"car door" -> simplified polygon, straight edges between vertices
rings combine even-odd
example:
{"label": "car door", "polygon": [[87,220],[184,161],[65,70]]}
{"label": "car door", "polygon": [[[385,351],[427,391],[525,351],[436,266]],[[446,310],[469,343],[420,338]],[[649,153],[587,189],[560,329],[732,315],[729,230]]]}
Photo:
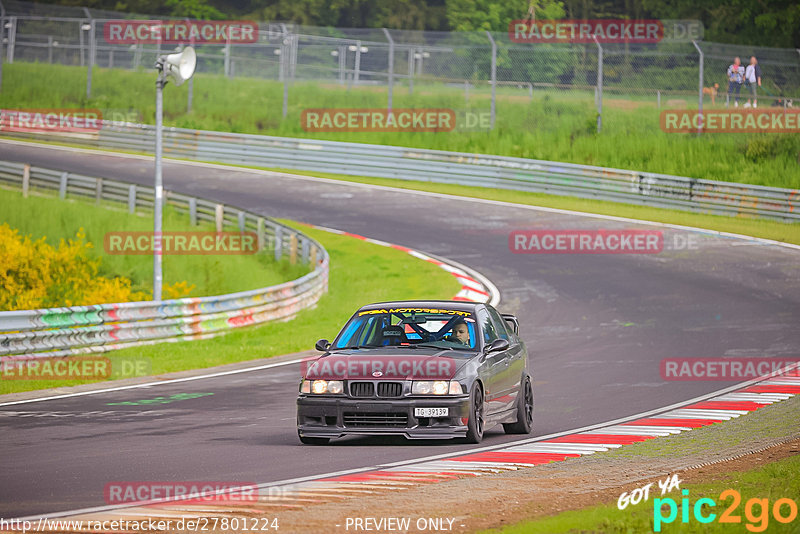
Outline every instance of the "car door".
{"label": "car door", "polygon": [[498,379],[500,388],[503,392],[500,404],[504,410],[512,409],[515,405],[516,399],[519,392],[520,380],[526,365],[526,354],[516,335],[508,329],[507,323],[493,307],[487,305],[487,310],[498,337],[509,341],[509,348],[505,351],[501,352],[503,364]]}
{"label": "car door", "polygon": [[483,343],[485,358],[480,367],[479,375],[484,383],[487,414],[494,414],[505,410],[505,401],[504,396],[506,387],[502,383],[506,360],[503,351],[487,354],[486,349],[492,342],[498,338],[495,328],[486,309],[480,308],[475,315],[480,326],[480,333],[483,337]]}

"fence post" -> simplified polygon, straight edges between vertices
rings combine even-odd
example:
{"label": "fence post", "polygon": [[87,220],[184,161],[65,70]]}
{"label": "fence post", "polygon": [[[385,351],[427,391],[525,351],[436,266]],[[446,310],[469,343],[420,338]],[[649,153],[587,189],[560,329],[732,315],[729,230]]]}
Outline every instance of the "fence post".
{"label": "fence post", "polygon": [[129,187],[128,196],[128,210],[130,214],[134,214],[136,207],[136,185],[132,183]]}
{"label": "fence post", "polygon": [[95,20],[91,19],[90,23],[89,36],[88,59],[86,94],[87,99],[91,98],[93,68],[95,60],[96,47],[96,27]]}
{"label": "fence post", "polygon": [[702,134],[703,116],[703,98],[704,76],[704,53],[695,40],[691,41],[699,53],[699,81],[698,94],[699,110],[698,115],[699,119],[698,126],[698,135]]}
{"label": "fence post", "polygon": [[61,200],[65,199],[67,194],[68,180],[68,172],[62,172],[60,176],[59,189],[59,197]]}
{"label": "fence post", "polygon": [[291,50],[289,67],[290,77],[293,82],[296,77],[297,58],[299,46],[299,35],[295,34],[292,37],[291,46]]}
{"label": "fence post", "polygon": [[7,55],[7,62],[12,65],[14,61],[16,38],[17,22],[17,17],[13,16],[9,18],[8,44]]}
{"label": "fence post", "polygon": [[28,197],[30,182],[30,168],[31,168],[29,164],[25,164],[23,168],[22,185],[22,193],[24,198]]}
{"label": "fence post", "polygon": [[596,36],[593,36],[598,49],[598,61],[597,84],[597,111],[598,115],[597,120],[597,132],[600,133],[602,126],[602,114],[603,92],[603,49]]}
{"label": "fence post", "polygon": [[339,81],[340,85],[345,85],[346,73],[346,61],[347,47],[342,45],[338,49],[339,71]]}
{"label": "fence post", "polygon": [[[191,113],[192,109],[193,99],[193,83],[195,76],[191,76],[188,82],[187,99],[187,114]],[[190,46],[194,47],[195,43],[194,32],[189,32],[191,33],[190,40]],[[185,19],[188,27],[190,24],[189,19]],[[113,55],[113,49],[112,52]]]}
{"label": "fence post", "polygon": [[197,199],[192,196],[189,200],[189,208],[190,222],[191,226],[196,226],[198,221],[197,212]]}
{"label": "fence post", "polygon": [[281,78],[283,82],[283,94],[282,113],[282,117],[286,119],[288,112],[288,101],[289,67],[288,63],[289,61],[288,54],[289,46],[291,43],[292,36],[286,33],[286,37],[282,41],[280,59],[280,68]]}
{"label": "fence post", "polygon": [[293,232],[290,236],[289,247],[289,253],[290,255],[289,260],[291,265],[295,265],[297,262],[297,249],[298,241],[297,234]]}
{"label": "fence post", "polygon": [[496,115],[496,78],[497,56],[497,46],[495,41],[490,32],[487,29],[486,33],[490,41],[492,49],[491,64],[491,96],[490,119],[491,129],[494,130]]}
{"label": "fence post", "polygon": [[215,209],[215,216],[216,232],[222,232],[223,227],[224,215],[224,206],[221,204],[216,204]]}
{"label": "fence post", "polygon": [[409,95],[413,95],[414,73],[414,47],[409,48],[408,61],[408,68],[409,90]]}
{"label": "fence post", "polygon": [[356,46],[354,66],[353,84],[358,85],[360,77],[361,48],[361,40],[356,41]]}
{"label": "fence post", "polygon": [[265,222],[263,218],[259,217],[257,220],[257,251],[263,250],[264,246],[264,238]]}
{"label": "fence post", "polygon": [[309,243],[308,239],[302,238],[301,241],[301,262],[305,264],[308,262],[309,256],[309,248],[310,243]]}
{"label": "fence post", "polygon": [[388,73],[388,112],[391,113],[393,105],[393,93],[394,71],[394,42],[389,32],[386,28],[382,28],[386,37],[389,42]]}
{"label": "fence post", "polygon": [[240,233],[244,233],[245,231],[245,214],[244,212],[240,210],[238,214],[238,228]]}
{"label": "fence post", "polygon": [[0,91],[2,91],[2,74],[4,59],[4,45],[3,40],[5,36],[5,23],[6,25],[5,10],[1,3],[0,8],[3,8],[0,12]]}
{"label": "fence post", "polygon": [[85,47],[84,26],[85,25],[84,20],[79,20],[79,38],[80,60],[80,66],[83,67],[85,66],[85,55],[84,51]]}
{"label": "fence post", "polygon": [[224,52],[224,75],[229,78],[231,78],[231,48],[230,35],[228,35],[226,41]]}
{"label": "fence post", "polygon": [[274,233],[275,237],[275,241],[274,256],[276,261],[279,261],[281,259],[282,251],[282,226],[276,226]]}
{"label": "fence post", "polygon": [[97,177],[99,178],[96,178],[96,189],[95,194],[96,200],[96,204],[100,204],[102,197],[103,186],[103,182],[102,178]]}
{"label": "fence post", "polygon": [[114,65],[114,50],[115,49],[111,48],[109,49],[108,68],[112,69]]}

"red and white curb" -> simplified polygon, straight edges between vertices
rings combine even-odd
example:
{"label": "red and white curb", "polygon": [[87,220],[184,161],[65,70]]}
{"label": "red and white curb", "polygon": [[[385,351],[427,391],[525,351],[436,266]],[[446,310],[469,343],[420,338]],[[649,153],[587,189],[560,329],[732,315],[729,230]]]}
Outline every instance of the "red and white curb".
{"label": "red and white curb", "polygon": [[663,436],[677,434],[742,416],[765,406],[788,399],[800,393],[800,376],[782,376],[747,384],[739,389],[650,416],[543,440],[528,440],[522,444],[503,446],[456,456],[412,462],[283,486],[284,492],[278,499],[274,492],[281,487],[271,486],[272,495],[264,504],[280,508],[292,508],[299,504],[292,500],[294,496],[310,495],[317,491],[349,492],[360,488],[370,493],[439,482],[465,476],[474,476],[526,468],[588,455]]}
{"label": "red and white curb", "polygon": [[461,285],[461,289],[451,300],[488,303],[496,305],[500,299],[498,290],[486,277],[470,268],[445,258],[439,258],[402,246],[352,233],[317,225],[305,225],[315,229],[359,239],[369,243],[402,251],[418,259],[432,263],[452,274]]}

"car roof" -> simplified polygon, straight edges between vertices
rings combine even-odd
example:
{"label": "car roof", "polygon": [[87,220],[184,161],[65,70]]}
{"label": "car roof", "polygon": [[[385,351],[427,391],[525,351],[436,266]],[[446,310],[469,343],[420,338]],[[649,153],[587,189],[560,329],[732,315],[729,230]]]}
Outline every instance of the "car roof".
{"label": "car roof", "polygon": [[369,304],[361,307],[359,310],[373,310],[391,307],[392,308],[446,308],[461,311],[465,311],[474,312],[478,307],[483,305],[482,303],[465,301],[441,300],[410,300],[408,301],[392,301]]}

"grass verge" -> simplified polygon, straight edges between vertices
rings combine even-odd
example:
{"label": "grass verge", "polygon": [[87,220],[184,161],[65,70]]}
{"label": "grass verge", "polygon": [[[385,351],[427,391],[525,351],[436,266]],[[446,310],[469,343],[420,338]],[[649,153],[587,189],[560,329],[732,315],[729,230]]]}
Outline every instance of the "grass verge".
{"label": "grass verge", "polygon": [[[649,500],[620,511],[616,504],[597,506],[576,511],[565,512],[552,517],[517,524],[501,530],[488,531],[493,533],[514,534],[608,533],[685,532],[719,533],[746,532],[797,533],[800,522],[796,513],[800,491],[800,456],[792,456],[752,470],[733,471],[706,483],[681,484],[681,490],[689,492],[685,496],[676,491],[660,496],[660,489],[654,485]],[[774,508],[778,499],[790,499],[794,504],[795,514],[784,500],[779,508],[779,514],[786,519],[793,517],[792,522],[782,523],[775,519]],[[730,511],[735,523],[723,523],[719,520],[726,509]],[[696,512],[707,518],[714,516],[712,521],[706,524],[697,520]],[[712,508],[706,500],[698,510],[696,505],[700,499],[711,499],[716,505]],[[729,489],[739,492],[740,502],[732,495],[722,493]],[[672,515],[672,508],[676,514],[669,523],[664,521]],[[655,525],[656,513],[661,520]],[[688,506],[682,507],[684,497]]]}
{"label": "grass verge", "polygon": [[[153,231],[152,213],[129,214],[121,204],[110,202],[102,204],[100,208],[92,202],[78,199],[61,200],[50,196],[32,195],[25,199],[19,191],[0,189],[0,203],[3,207],[0,223],[6,222],[22,234],[30,234],[34,240],[43,237],[48,244],[57,246],[61,239],[74,238],[81,227],[85,230],[86,240],[94,245],[93,255],[102,259],[100,274],[108,277],[121,276],[131,280],[133,289],[152,293],[152,255],[107,254],[103,248],[104,237],[107,232]],[[286,259],[276,262],[272,254],[266,251],[251,255],[168,255],[163,258],[164,285],[185,281],[196,286],[187,296],[195,297],[230,293],[270,286],[298,278],[309,271],[306,265],[293,265]],[[167,206],[164,212],[163,231],[214,231],[214,225],[207,223],[192,227],[187,216]],[[232,226],[224,230],[236,231]]]}
{"label": "grass verge", "polygon": [[[307,132],[300,122],[304,108],[385,108],[387,100],[386,87],[347,87],[333,83],[297,82],[290,87],[287,118],[281,117],[283,85],[275,81],[199,73],[194,76],[193,111],[186,114],[188,84],[164,92],[165,126],[391,145],[501,155],[611,167],[711,179],[800,189],[800,135],[774,133],[748,134],[721,133],[693,134],[664,133],[660,126],[660,111],[653,99],[645,100],[639,95],[620,95],[609,97],[603,111],[603,132],[597,132],[597,118],[592,94],[555,90],[536,90],[532,99],[517,89],[499,88],[494,131],[472,131],[460,128],[449,132]],[[0,105],[6,109],[99,108],[107,118],[132,116],[134,120],[154,123],[154,73],[149,70],[130,71],[96,68],[93,75],[93,98],[85,97],[86,68],[70,66],[17,62],[4,66],[4,85]],[[445,108],[483,113],[489,112],[488,88],[472,88],[466,98],[462,88],[435,84],[416,83],[413,94],[399,86],[394,92],[394,108]],[[687,98],[690,107],[695,99]]]}
{"label": "grass verge", "polygon": [[[316,308],[300,312],[296,318],[287,323],[274,323],[234,330],[224,336],[205,340],[161,344],[125,349],[113,352],[109,358],[145,361],[153,374],[203,368],[268,357],[311,349],[316,340],[322,338],[332,339],[347,319],[359,306],[372,302],[400,299],[451,299],[461,288],[452,275],[432,264],[415,258],[402,251],[364,242],[358,239],[326,232],[284,221],[319,241],[330,254],[331,262],[328,293],[323,295]],[[22,381],[0,380],[0,394],[83,384],[90,381]]]}

